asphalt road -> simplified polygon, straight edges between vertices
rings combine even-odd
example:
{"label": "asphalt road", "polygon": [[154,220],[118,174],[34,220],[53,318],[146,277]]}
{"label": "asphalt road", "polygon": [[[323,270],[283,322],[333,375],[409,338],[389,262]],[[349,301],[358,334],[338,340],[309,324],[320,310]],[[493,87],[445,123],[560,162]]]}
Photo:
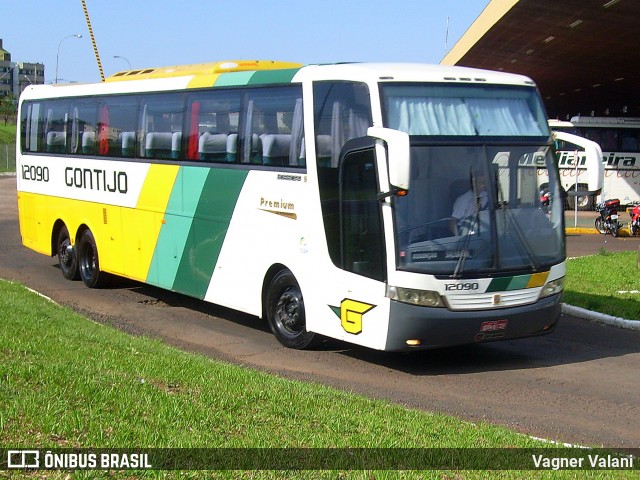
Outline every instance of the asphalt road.
{"label": "asphalt road", "polygon": [[[183,349],[277,373],[286,377],[316,382],[426,410],[450,414],[469,421],[484,421],[505,426],[527,434],[563,442],[622,448],[640,448],[640,381],[640,332],[625,330],[564,316],[555,332],[545,337],[405,354],[392,354],[368,350],[329,340],[313,351],[296,351],[282,348],[259,319],[120,278],[106,290],[86,289],[82,283],[65,281],[54,259],[38,254],[21,246],[17,221],[15,177],[0,177],[0,278],[18,281],[94,319],[132,333],[157,337]],[[596,253],[603,247],[611,251],[637,250],[640,240],[587,235],[568,236],[568,256]]]}

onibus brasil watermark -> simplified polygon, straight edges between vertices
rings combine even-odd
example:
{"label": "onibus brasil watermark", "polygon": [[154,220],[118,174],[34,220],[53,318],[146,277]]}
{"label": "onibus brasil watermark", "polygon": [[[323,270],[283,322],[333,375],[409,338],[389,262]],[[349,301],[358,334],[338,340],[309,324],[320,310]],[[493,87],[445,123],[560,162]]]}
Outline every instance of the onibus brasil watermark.
{"label": "onibus brasil watermark", "polygon": [[89,470],[93,469],[112,470],[334,470],[576,470],[640,470],[640,449],[615,449],[553,448],[152,448],[130,449],[119,448],[103,449],[98,448],[0,449],[0,470]]}
{"label": "onibus brasil watermark", "polygon": [[48,450],[42,452],[38,450],[7,450],[7,469],[104,469],[114,470],[131,469],[152,469],[153,465],[150,462],[148,453],[126,453],[106,451],[100,453],[92,452],[56,452]]}

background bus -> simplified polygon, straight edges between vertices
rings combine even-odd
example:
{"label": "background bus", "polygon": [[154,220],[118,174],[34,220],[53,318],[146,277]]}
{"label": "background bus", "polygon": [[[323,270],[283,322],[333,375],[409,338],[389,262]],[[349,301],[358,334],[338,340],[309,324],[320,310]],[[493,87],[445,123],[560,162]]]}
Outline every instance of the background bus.
{"label": "background bus", "polygon": [[[575,116],[569,121],[549,120],[550,126],[553,130],[570,132],[593,141],[599,144],[603,152],[604,174],[604,181],[602,191],[599,195],[589,195],[578,197],[578,208],[584,210],[591,209],[596,203],[608,198],[618,198],[624,206],[640,200],[640,118],[606,117],[593,117]],[[557,146],[561,175],[575,181],[575,169],[572,165],[575,146],[560,142]],[[583,177],[579,177],[578,181],[581,186],[586,187]]]}
{"label": "background bus", "polygon": [[[65,279],[81,278],[88,287],[99,287],[115,274],[189,295],[266,319],[279,341],[287,347],[306,348],[322,335],[381,350],[404,350],[527,337],[552,332],[559,317],[565,269],[563,197],[546,115],[535,84],[524,76],[455,67],[395,64],[302,65],[264,61],[238,61],[188,67],[121,72],[104,83],[87,85],[44,85],[28,87],[19,100],[18,201],[22,244],[46,255],[57,255]],[[536,169],[547,168],[550,204],[541,205]],[[457,215],[462,198],[468,201],[468,213]]]}

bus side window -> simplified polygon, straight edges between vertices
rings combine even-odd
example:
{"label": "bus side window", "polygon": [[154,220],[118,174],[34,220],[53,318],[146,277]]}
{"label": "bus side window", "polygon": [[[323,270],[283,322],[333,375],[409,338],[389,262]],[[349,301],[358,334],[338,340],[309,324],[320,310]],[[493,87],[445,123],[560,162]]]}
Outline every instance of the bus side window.
{"label": "bus side window", "polygon": [[43,104],[39,102],[25,103],[22,108],[21,129],[21,144],[22,152],[35,152],[44,151],[43,142],[43,128],[44,124],[42,116],[43,109]]}
{"label": "bus side window", "polygon": [[[129,152],[124,149],[123,135],[129,135],[125,132],[131,132],[136,131],[138,115],[138,104],[135,96],[124,96],[122,97],[106,98],[101,101],[98,110],[97,139],[95,146],[97,154],[105,156],[122,157],[131,156]],[[87,150],[91,148],[90,144],[91,136],[87,134]]]}
{"label": "bus side window", "polygon": [[93,155],[97,152],[95,146],[96,138],[97,102],[92,99],[75,99],[72,103],[71,138],[70,153],[77,155]]}
{"label": "bus side window", "polygon": [[57,153],[62,154],[67,153],[67,148],[69,132],[69,105],[67,101],[61,101],[53,100],[46,103],[45,134],[45,143],[46,147],[45,151],[48,153]]}
{"label": "bus side window", "polygon": [[186,160],[225,163],[234,163],[237,159],[237,146],[241,96],[239,91],[233,90],[221,90],[217,91],[198,92],[187,96],[187,113],[188,119],[186,123],[188,131],[185,137]]}
{"label": "bus side window", "polygon": [[372,125],[372,117],[370,107],[368,86],[360,83],[344,82],[315,82],[313,87],[314,103],[314,120],[316,140],[316,150],[318,166],[330,166],[337,169],[339,156],[343,145],[350,139],[366,136],[367,128]]}
{"label": "bus side window", "polygon": [[246,93],[246,104],[243,132],[241,141],[242,149],[242,162],[263,165],[290,167],[305,166],[300,162],[301,156],[303,128],[302,123],[302,93],[299,84],[285,87],[271,87],[251,90]]}
{"label": "bus side window", "polygon": [[633,129],[621,129],[621,150],[624,152],[640,152],[640,131]]}
{"label": "bus side window", "polygon": [[182,136],[184,105],[184,96],[180,94],[161,94],[145,97],[142,102],[142,141],[141,156],[147,158],[170,159],[182,159]]}

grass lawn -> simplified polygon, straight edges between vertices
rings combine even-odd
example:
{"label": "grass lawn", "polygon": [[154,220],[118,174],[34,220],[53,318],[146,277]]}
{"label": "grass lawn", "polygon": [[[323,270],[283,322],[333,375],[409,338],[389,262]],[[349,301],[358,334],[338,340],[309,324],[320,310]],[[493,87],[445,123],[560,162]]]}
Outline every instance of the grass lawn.
{"label": "grass lawn", "polygon": [[640,270],[638,266],[638,252],[629,252],[611,253],[601,249],[600,254],[572,259],[567,261],[567,272],[564,299],[565,303],[614,316],[632,320],[640,320]]}
{"label": "grass lawn", "polygon": [[4,122],[0,122],[0,145],[9,144],[15,144],[16,136],[16,124],[9,124],[5,126]]}
{"label": "grass lawn", "polygon": [[12,124],[4,125],[4,122],[0,121],[0,173],[7,172],[15,172],[15,147],[16,125]]}
{"label": "grass lawn", "polygon": [[[405,448],[534,448],[551,446],[503,428],[484,424],[476,424],[437,414],[414,410],[386,402],[374,400],[315,384],[289,380],[180,351],[155,340],[131,336],[94,322],[44,299],[16,284],[0,281],[0,442],[6,448]],[[488,477],[483,471],[429,472],[407,471],[348,471],[257,471],[183,472],[187,478],[397,478],[475,479]],[[625,478],[625,472],[618,472],[612,477],[596,471],[565,472],[515,471],[503,470],[492,473],[491,478]],[[178,472],[109,472],[103,471],[79,472],[79,476],[67,477],[67,472],[47,472],[46,478],[126,478],[178,476]]]}

